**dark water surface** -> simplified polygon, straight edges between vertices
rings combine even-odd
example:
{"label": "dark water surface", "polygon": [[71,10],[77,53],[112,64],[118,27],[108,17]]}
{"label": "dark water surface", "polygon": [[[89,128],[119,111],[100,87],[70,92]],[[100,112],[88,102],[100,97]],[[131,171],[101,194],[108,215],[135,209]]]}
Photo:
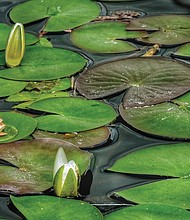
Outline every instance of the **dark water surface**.
{"label": "dark water surface", "polygon": [[[113,164],[115,160],[129,152],[139,148],[142,148],[161,143],[169,143],[172,141],[163,140],[138,133],[127,126],[125,122],[119,117],[116,123],[110,126],[111,134],[110,140],[102,146],[89,150],[96,156],[91,166],[91,170],[83,180],[81,185],[81,193],[86,195],[84,200],[96,205],[102,212],[110,211],[121,206],[130,206],[131,203],[115,197],[114,196],[110,197],[113,193],[119,189],[154,181],[159,181],[159,178],[154,176],[144,176],[130,175],[111,172],[104,170]],[[99,3],[102,9],[102,15],[108,15],[117,10],[133,10],[142,12],[142,15],[180,14],[190,14],[190,8],[181,6],[175,3],[171,0],[139,0],[132,2],[124,2],[120,3],[112,2],[107,3],[103,2]],[[95,55],[88,53],[84,53],[80,50],[75,48],[71,43],[69,39],[69,34],[56,33],[58,34],[49,34],[45,36],[52,42],[54,46],[73,50],[78,52],[89,58],[89,64],[97,63],[122,57],[130,57],[129,53],[116,54],[112,55]],[[8,196],[1,195],[0,200],[0,217],[4,217],[5,219],[12,220],[22,219],[11,210],[13,206],[7,206]],[[8,17],[9,11],[14,5],[24,1],[10,0],[0,0],[0,22],[11,24],[11,22]],[[113,107],[117,108],[122,98],[122,93],[121,95],[107,99],[106,102],[110,103]],[[43,22],[30,25],[26,29],[33,33],[37,33],[43,25]],[[12,105],[11,103],[5,103],[4,100],[0,100],[0,111],[10,110]],[[167,56],[173,48],[167,49],[161,49],[158,55]]]}

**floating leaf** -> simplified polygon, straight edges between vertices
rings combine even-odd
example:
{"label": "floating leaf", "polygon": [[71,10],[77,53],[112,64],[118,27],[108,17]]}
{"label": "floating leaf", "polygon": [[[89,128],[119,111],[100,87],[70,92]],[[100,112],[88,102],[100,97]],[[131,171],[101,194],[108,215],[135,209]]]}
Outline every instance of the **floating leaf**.
{"label": "floating leaf", "polygon": [[79,1],[77,0],[73,0],[68,2],[67,0],[58,0],[54,1],[50,0],[44,0],[42,1],[34,0],[20,4],[12,9],[10,13],[10,18],[15,22],[19,22],[25,24],[40,20],[44,18],[48,18],[48,19],[44,28],[44,31],[48,31],[52,32],[57,31],[61,31],[73,28],[88,22],[96,18],[100,14],[100,9],[96,2],[88,0]]}
{"label": "floating leaf", "polygon": [[166,220],[170,219],[175,220],[179,220],[181,219],[186,220],[190,219],[190,215],[189,211],[173,206],[164,205],[158,204],[146,204],[142,205],[138,205],[133,207],[123,208],[117,211],[115,211],[109,214],[105,215],[105,220],[131,220],[137,219],[144,220]]}
{"label": "floating leaf", "polygon": [[187,57],[189,58],[190,56],[190,43],[187,43],[187,44],[180,46],[177,50],[173,55],[179,57],[184,57],[182,58]]}
{"label": "floating leaf", "polygon": [[48,99],[45,99],[35,102],[28,107],[35,110],[58,114],[56,115],[47,115],[39,117],[35,117],[38,123],[38,128],[42,130],[48,131],[59,132],[75,132],[93,129],[93,128],[97,128],[110,123],[117,117],[116,113],[112,107],[104,103],[92,100],[86,100],[82,98],[52,98]]}
{"label": "floating leaf", "polygon": [[53,185],[53,168],[55,156],[57,151],[59,147],[63,147],[69,161],[70,160],[74,160],[77,164],[79,168],[81,174],[83,174],[89,165],[91,156],[91,154],[87,152],[79,150],[78,148],[71,144],[61,140],[57,140],[48,138],[48,139],[37,140],[23,141],[7,144],[0,144],[0,154],[2,159],[11,163],[18,167],[4,166],[0,166],[1,177],[0,182],[0,191],[4,191],[13,192],[19,194],[31,193],[35,193],[43,191],[49,188]]}
{"label": "floating leaf", "polygon": [[129,25],[128,24],[127,30],[152,30],[157,31],[152,33],[148,36],[137,39],[139,40],[148,43],[168,45],[180,44],[183,43],[188,42],[190,41],[189,37],[190,31],[190,16],[186,15],[163,15],[159,16],[149,16],[132,20]]}
{"label": "floating leaf", "polygon": [[165,58],[147,58],[135,58],[125,59],[121,60],[98,65],[86,71],[78,78],[77,83],[77,88],[81,94],[90,99],[99,98],[105,97],[125,90],[127,89],[124,99],[124,107],[133,107],[150,105],[158,103],[169,100],[186,92],[190,89],[190,75],[189,66],[183,64],[176,61]]}
{"label": "floating leaf", "polygon": [[165,176],[182,177],[189,176],[190,172],[189,170],[190,164],[190,159],[189,161],[190,153],[190,143],[179,143],[175,144],[165,144],[156,146],[148,147],[134,151],[121,158],[117,160],[114,164],[109,170],[119,172],[138,174],[160,175]]}
{"label": "floating leaf", "polygon": [[[8,137],[10,138],[6,138],[6,136],[2,137],[0,137],[0,143],[11,142],[25,138],[35,131],[35,129],[37,124],[36,120],[31,117],[27,116],[26,115],[13,112],[0,112],[0,118],[2,118],[4,123],[9,125],[10,130],[5,132],[7,132],[8,133]],[[10,131],[10,135],[9,133]],[[7,139],[4,139],[5,138]]]}
{"label": "floating leaf", "polygon": [[60,134],[47,132],[41,131],[39,130],[34,133],[33,136],[35,139],[44,138],[51,138],[60,139],[71,143],[81,148],[93,148],[102,144],[106,142],[110,135],[110,132],[108,128],[106,127],[103,127],[99,128],[83,132],[76,133],[68,133]]}
{"label": "floating leaf", "polygon": [[85,65],[86,61],[83,57],[76,53],[67,50],[55,48],[44,47],[37,45],[35,46],[27,47],[24,58],[20,67],[10,68],[5,69],[0,71],[0,77],[17,80],[32,81],[38,81],[56,79],[72,75],[81,70]]}
{"label": "floating leaf", "polygon": [[101,220],[104,218],[103,217],[99,210],[93,206],[86,202],[78,200],[61,198],[50,196],[33,196],[15,197],[11,196],[11,199],[13,203],[22,214],[28,219],[32,220],[36,220],[40,218],[43,219],[47,219],[62,220],[64,219],[71,220],[75,219],[80,220],[86,219],[91,220]]}
{"label": "floating leaf", "polygon": [[124,109],[121,104],[120,109],[120,113],[123,119],[129,124],[135,128],[141,131],[151,134],[165,137],[174,138],[180,138],[189,139],[190,137],[190,130],[189,126],[190,120],[190,113],[188,109],[182,105],[180,106],[176,104],[172,103],[163,103],[154,106],[150,106],[138,108],[134,108]]}
{"label": "floating leaf", "polygon": [[[4,50],[6,47],[8,37],[11,30],[11,27],[3,23],[0,23],[0,50]],[[26,45],[28,45],[36,43],[38,40],[38,39],[35,35],[27,33],[26,34]]]}
{"label": "floating leaf", "polygon": [[0,97],[3,97],[11,95],[19,92],[25,88],[27,84],[27,82],[23,82],[8,80],[0,78]]}
{"label": "floating leaf", "polygon": [[131,38],[135,38],[147,35],[147,33],[142,31],[127,31],[126,33],[126,24],[119,22],[96,22],[94,23],[90,23],[82,26],[72,31],[70,35],[71,40],[74,44],[76,46],[90,52],[95,53],[118,53],[132,51],[139,49],[137,47],[121,39]]}

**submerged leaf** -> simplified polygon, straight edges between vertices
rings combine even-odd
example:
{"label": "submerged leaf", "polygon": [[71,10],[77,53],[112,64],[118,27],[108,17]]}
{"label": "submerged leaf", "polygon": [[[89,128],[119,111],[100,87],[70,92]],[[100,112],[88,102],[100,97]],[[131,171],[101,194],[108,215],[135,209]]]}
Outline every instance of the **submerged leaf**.
{"label": "submerged leaf", "polygon": [[54,1],[50,0],[42,0],[44,1],[32,0],[34,1],[25,2],[13,8],[10,13],[10,18],[15,22],[20,22],[24,24],[31,23],[31,22],[40,20],[44,18],[48,18],[45,25],[44,30],[45,32],[49,32],[61,31],[73,28],[88,22],[94,19],[98,16],[100,12],[100,8],[97,3],[89,0],[77,1],[79,0],[73,0],[68,2],[67,0],[58,0]]}
{"label": "submerged leaf", "polygon": [[0,143],[14,142],[15,141],[25,138],[31,134],[32,133],[33,133],[37,125],[37,124],[36,120],[31,117],[27,116],[26,115],[13,112],[0,112],[0,118],[2,118],[4,122],[4,123],[9,125],[7,129],[9,130],[4,129],[7,133],[7,139],[5,135],[5,137],[0,137]]}
{"label": "submerged leaf", "polygon": [[86,62],[85,58],[74,52],[67,50],[55,48],[44,47],[37,45],[35,46],[27,47],[24,58],[20,67],[4,69],[0,71],[0,77],[10,79],[28,81],[37,81],[57,79],[68,76],[72,75],[81,70],[85,66]]}
{"label": "submerged leaf", "polygon": [[[59,198],[51,196],[33,196],[15,197],[11,196],[11,199],[13,203],[17,208],[26,218],[32,220],[43,219],[66,220],[74,220],[72,219],[82,220],[86,219],[91,220],[103,220],[103,217],[99,210],[92,205],[86,202],[78,200],[70,199]],[[80,214],[79,212],[80,209]]]}
{"label": "submerged leaf", "polygon": [[60,139],[66,141],[75,145],[80,148],[93,148],[102,144],[106,142],[110,135],[110,132],[108,128],[106,127],[102,127],[100,128],[99,128],[87,131],[76,133],[77,132],[71,133],[65,133],[63,134],[46,132],[42,131],[39,130],[33,133],[33,137],[36,139],[43,138],[51,138]]}
{"label": "submerged leaf", "polygon": [[81,94],[90,99],[101,98],[123,91],[127,89],[124,99],[124,107],[133,107],[150,105],[158,103],[169,100],[178,96],[186,92],[190,89],[190,75],[189,66],[170,59],[164,58],[145,58],[135,58],[125,59],[98,65],[88,70],[81,74],[77,81],[77,88]]}
{"label": "submerged leaf", "polygon": [[188,42],[190,41],[189,37],[190,31],[190,16],[186,15],[163,15],[159,16],[149,16],[132,20],[129,25],[128,24],[127,30],[150,30],[157,31],[152,33],[148,36],[137,39],[139,40],[148,43],[168,45],[179,44],[183,43]]}
{"label": "submerged leaf", "polygon": [[70,35],[71,40],[74,44],[76,46],[90,52],[95,53],[119,53],[123,52],[134,51],[138,49],[137,47],[121,39],[134,38],[140,37],[146,35],[147,35],[147,33],[142,31],[130,31],[126,32],[126,26],[124,23],[118,22],[109,22],[105,21],[107,22],[100,22],[90,23],[73,30]]}
{"label": "submerged leaf", "polygon": [[158,204],[145,204],[143,205],[138,205],[131,207],[123,208],[117,211],[115,211],[109,214],[105,215],[105,220],[131,220],[139,219],[142,220],[170,220],[168,219],[177,220],[187,220],[190,218],[190,214],[189,211],[173,206]]}
{"label": "submerged leaf", "polygon": [[32,193],[36,193],[49,189],[53,184],[53,168],[55,156],[57,151],[59,147],[63,147],[68,159],[76,161],[80,171],[80,175],[84,173],[89,165],[91,156],[93,156],[87,152],[79,150],[78,148],[71,144],[60,140],[50,139],[42,139],[26,141],[22,141],[8,144],[0,144],[0,157],[4,160],[15,165],[17,167],[5,166],[0,166],[1,177],[0,182],[0,191],[6,192],[6,191],[18,194]]}
{"label": "submerged leaf", "polygon": [[100,127],[107,124],[111,123],[117,117],[115,110],[110,106],[101,102],[97,101],[90,100],[86,100],[82,98],[53,98],[49,99],[45,99],[35,102],[28,107],[35,110],[44,111],[50,113],[54,113],[57,115],[47,115],[39,117],[35,117],[38,122],[38,128],[42,130],[48,131],[59,132],[75,132],[88,130]]}

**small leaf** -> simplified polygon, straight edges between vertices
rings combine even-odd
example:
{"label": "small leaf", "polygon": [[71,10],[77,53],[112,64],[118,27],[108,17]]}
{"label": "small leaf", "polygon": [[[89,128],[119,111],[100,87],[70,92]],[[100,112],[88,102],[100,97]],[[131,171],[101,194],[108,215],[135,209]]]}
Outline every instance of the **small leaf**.
{"label": "small leaf", "polygon": [[[47,219],[48,215],[48,219],[61,220],[74,220],[72,219],[82,220],[86,219],[91,220],[103,220],[103,217],[99,210],[93,206],[86,202],[78,200],[70,199],[59,198],[51,196],[33,196],[15,197],[11,196],[11,199],[13,203],[26,218],[32,220],[36,220],[40,218],[43,219]],[[79,212],[80,209],[80,214]]]}
{"label": "small leaf", "polygon": [[190,56],[190,43],[187,43],[187,44],[180,46],[173,55],[174,56],[180,57],[179,56],[184,58],[185,57],[189,58]]}

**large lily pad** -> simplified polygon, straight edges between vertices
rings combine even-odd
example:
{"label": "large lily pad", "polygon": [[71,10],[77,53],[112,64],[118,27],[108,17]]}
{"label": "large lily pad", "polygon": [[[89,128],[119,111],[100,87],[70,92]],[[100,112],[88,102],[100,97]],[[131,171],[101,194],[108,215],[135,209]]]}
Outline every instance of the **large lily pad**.
{"label": "large lily pad", "polygon": [[42,130],[48,131],[59,132],[76,132],[88,130],[95,128],[97,128],[110,123],[117,117],[116,113],[112,107],[104,103],[92,100],[86,100],[82,98],[53,98],[49,99],[45,99],[35,102],[28,107],[35,110],[43,111],[56,114],[57,115],[47,115],[39,117],[35,117],[38,123],[38,128]]}
{"label": "large lily pad", "polygon": [[86,202],[78,200],[61,198],[50,196],[33,196],[15,197],[11,196],[11,199],[13,203],[22,214],[28,219],[32,220],[36,220],[40,218],[43,219],[66,220],[64,219],[71,220],[75,219],[80,220],[86,219],[91,220],[101,220],[104,218],[103,217],[99,210],[93,206]]}
{"label": "large lily pad", "polygon": [[21,66],[13,68],[7,68],[0,71],[0,77],[10,79],[28,81],[38,81],[56,79],[72,75],[81,70],[85,65],[86,61],[83,57],[76,53],[67,50],[55,48],[44,47],[37,45],[35,46],[27,47],[26,50],[25,55],[21,64]]}
{"label": "large lily pad", "polygon": [[26,82],[23,82],[8,80],[0,78],[0,97],[3,97],[11,95],[19,92],[25,88],[27,84]]}
{"label": "large lily pad", "polygon": [[[3,23],[1,23],[0,26],[0,50],[4,50],[6,47],[7,42],[9,34],[10,34],[11,28],[11,27]],[[38,40],[38,39],[35,35],[26,33],[26,45],[28,45],[36,43]]]}
{"label": "large lily pad", "polygon": [[84,50],[94,53],[118,53],[132,51],[139,49],[137,47],[120,39],[135,38],[140,37],[146,35],[147,35],[147,33],[142,31],[126,31],[126,26],[124,23],[118,22],[110,22],[106,21],[108,22],[96,22],[87,24],[73,30],[70,35],[71,40],[74,44],[76,46],[83,49]]}
{"label": "large lily pad", "polygon": [[75,133],[77,132],[71,133],[66,133],[62,134],[46,132],[42,131],[39,130],[34,133],[33,136],[35,139],[44,138],[51,138],[60,139],[71,143],[75,145],[80,148],[93,148],[102,144],[106,142],[110,135],[110,132],[108,128],[104,126],[104,127],[99,128],[83,132]]}
{"label": "large lily pad", "polygon": [[77,83],[77,88],[81,94],[90,99],[99,98],[105,97],[125,90],[127,89],[124,99],[124,107],[133,107],[150,105],[158,103],[169,100],[186,92],[190,89],[189,82],[190,84],[190,72],[189,66],[170,59],[164,58],[131,58],[107,63],[96,66],[86,71],[78,78]]}
{"label": "large lily pad", "polygon": [[34,22],[32,21],[37,21],[44,18],[48,18],[48,19],[44,28],[44,31],[48,31],[52,32],[57,31],[61,31],[73,28],[80,25],[88,22],[96,18],[100,14],[100,9],[96,2],[89,0],[77,1],[79,0],[73,0],[68,2],[67,0],[58,0],[54,1],[50,0],[45,0],[41,1],[35,0],[31,0],[33,1],[26,2],[19,5],[12,9],[10,13],[10,18],[15,22],[19,22],[24,24]]}
{"label": "large lily pad", "polygon": [[59,147],[63,147],[69,161],[70,160],[74,160],[78,166],[81,174],[85,172],[90,162],[91,154],[87,152],[82,151],[73,145],[69,143],[63,141],[49,138],[51,139],[44,139],[40,140],[22,141],[8,144],[4,144],[0,145],[0,154],[2,159],[11,163],[18,167],[4,166],[0,166],[1,177],[0,182],[0,191],[10,192],[20,194],[31,193],[35,193],[43,191],[51,187],[53,183],[52,184],[53,174],[53,169],[55,157],[57,151]]}
{"label": "large lily pad", "polygon": [[[189,139],[190,137],[190,130],[189,126],[190,120],[190,114],[188,105],[184,105],[183,103],[179,102],[179,104],[171,103],[164,103],[153,106],[150,106],[138,108],[134,108],[124,109],[122,105],[120,105],[120,113],[124,120],[129,124],[135,128],[141,131],[151,134],[170,138],[180,138]],[[176,99],[175,102],[177,102]]]}
{"label": "large lily pad", "polygon": [[8,126],[5,128],[5,132],[7,132],[7,135],[0,137],[0,143],[14,142],[15,141],[25,138],[31,134],[32,133],[33,133],[37,125],[37,124],[36,120],[31,117],[27,116],[23,114],[12,112],[0,112],[0,118],[2,118],[4,123]]}
{"label": "large lily pad", "polygon": [[138,39],[139,40],[148,43],[158,44],[169,45],[179,44],[189,42],[190,26],[190,16],[186,15],[162,15],[160,16],[149,16],[141,18],[136,19],[131,21],[127,28],[127,30],[152,30],[157,31],[144,38],[143,37]]}
{"label": "large lily pad", "polygon": [[131,220],[137,219],[144,220],[166,220],[170,219],[175,220],[183,220],[181,219],[187,220],[190,218],[190,214],[189,211],[173,206],[157,204],[146,204],[142,205],[138,205],[133,207],[126,208],[123,208],[117,211],[115,211],[109,214],[105,215],[105,220]]}

